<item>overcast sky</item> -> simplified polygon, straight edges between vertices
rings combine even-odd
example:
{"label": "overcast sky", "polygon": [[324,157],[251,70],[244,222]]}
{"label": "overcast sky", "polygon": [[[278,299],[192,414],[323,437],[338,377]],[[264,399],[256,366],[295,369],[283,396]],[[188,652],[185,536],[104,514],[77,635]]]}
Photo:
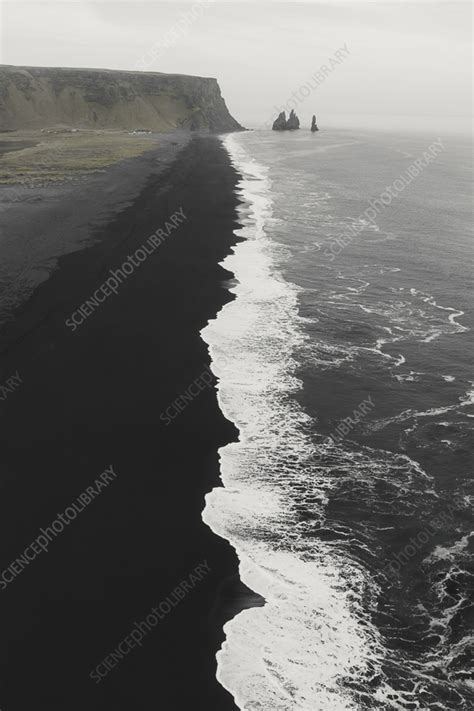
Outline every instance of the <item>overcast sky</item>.
{"label": "overcast sky", "polygon": [[[246,126],[257,126],[271,119],[277,107],[296,105],[297,114],[307,125],[315,112],[320,124],[392,127],[428,125],[432,128],[465,128],[471,110],[472,58],[471,2],[413,2],[357,2],[246,2],[202,1],[191,16],[193,3],[133,2],[114,0],[93,3],[76,0],[53,2],[15,0],[1,3],[2,30],[1,62],[7,64],[130,69],[145,65],[149,70],[217,77],[231,113]],[[323,64],[331,70],[322,78],[317,74]],[[346,46],[347,50],[335,57],[335,51]]]}

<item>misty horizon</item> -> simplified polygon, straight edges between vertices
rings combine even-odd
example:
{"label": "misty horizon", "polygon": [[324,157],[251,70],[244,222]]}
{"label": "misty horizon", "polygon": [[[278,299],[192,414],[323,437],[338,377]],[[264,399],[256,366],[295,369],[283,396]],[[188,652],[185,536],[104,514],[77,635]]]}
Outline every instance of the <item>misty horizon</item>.
{"label": "misty horizon", "polygon": [[[294,109],[306,127],[315,113],[323,126],[412,130],[469,131],[471,122],[470,4],[436,2],[409,4],[401,2],[381,3],[260,3],[253,5],[204,0],[196,3],[130,3],[126,2],[2,3],[2,51],[0,59],[4,64],[77,68],[100,68],[216,77],[232,116],[249,128],[263,127],[276,117],[278,109]],[[303,97],[300,88],[312,85],[316,87]],[[344,46],[347,52],[334,59]]]}

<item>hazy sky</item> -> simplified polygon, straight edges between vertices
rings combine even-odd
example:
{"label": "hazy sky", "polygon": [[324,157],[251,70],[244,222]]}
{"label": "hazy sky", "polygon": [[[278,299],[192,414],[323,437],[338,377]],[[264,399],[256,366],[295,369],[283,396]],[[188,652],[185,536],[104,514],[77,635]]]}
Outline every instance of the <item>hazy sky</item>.
{"label": "hazy sky", "polygon": [[[1,62],[6,64],[133,69],[143,60],[150,71],[172,72],[217,77],[230,110],[237,119],[249,127],[269,121],[279,106],[295,104],[301,120],[309,125],[312,113],[316,113],[321,124],[405,127],[426,122],[441,129],[466,125],[472,108],[472,43],[471,2],[438,2],[357,2],[232,2],[204,0],[195,9],[196,19],[191,19],[192,3],[150,1],[146,2],[64,0],[53,2],[15,0],[1,3]],[[323,79],[316,74],[324,64],[331,70]],[[335,52],[344,45],[347,49],[335,64]]]}

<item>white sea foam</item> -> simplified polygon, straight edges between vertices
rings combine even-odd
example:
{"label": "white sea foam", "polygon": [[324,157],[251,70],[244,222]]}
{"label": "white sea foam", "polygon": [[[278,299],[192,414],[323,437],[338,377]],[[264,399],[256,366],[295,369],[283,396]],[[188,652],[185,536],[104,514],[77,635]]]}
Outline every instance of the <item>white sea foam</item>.
{"label": "white sea foam", "polygon": [[[405,353],[393,353],[394,343],[403,348],[403,342],[429,343],[444,335],[466,332],[470,329],[457,321],[464,313],[452,307],[440,306],[431,295],[413,288],[408,290],[403,287],[389,287],[390,294],[381,295],[372,283],[371,273],[376,269],[383,272],[396,273],[398,268],[385,268],[378,265],[365,264],[356,268],[347,266],[337,272],[329,283],[323,279],[323,286],[305,286],[305,293],[315,292],[318,301],[313,306],[313,313],[318,313],[327,325],[327,333],[332,335],[331,343],[312,339],[305,347],[306,359],[326,369],[338,369],[342,363],[352,362],[357,368],[362,358],[364,365],[369,359],[378,358],[392,371],[392,376],[400,382],[414,382],[413,373],[404,373],[402,367],[406,361]],[[354,319],[354,311],[362,312],[362,316],[356,312],[355,319],[365,331],[361,340],[346,338]],[[365,320],[365,313],[370,317],[370,321]],[[446,376],[446,381],[451,382],[451,376]]]}
{"label": "white sea foam", "polygon": [[[243,611],[225,626],[226,639],[218,656],[218,679],[234,696],[239,707],[246,711],[315,711],[380,708],[415,708],[420,690],[437,687],[437,674],[420,672],[420,666],[400,649],[389,651],[372,623],[370,614],[377,611],[380,589],[374,580],[380,537],[380,516],[414,516],[439,498],[430,476],[409,457],[344,441],[335,443],[318,434],[293,397],[300,387],[294,358],[318,365],[318,370],[354,365],[359,357],[385,363],[403,382],[425,378],[424,372],[403,373],[404,355],[386,353],[384,347],[410,339],[420,341],[467,330],[457,320],[463,312],[438,305],[432,296],[421,291],[390,287],[390,298],[373,291],[369,265],[336,271],[333,281],[321,280],[311,323],[336,324],[333,339],[318,339],[298,313],[299,288],[282,278],[277,265],[288,264],[295,250],[306,250],[304,235],[313,249],[325,242],[315,242],[286,200],[272,186],[268,170],[245,153],[246,134],[227,137],[224,142],[242,178],[239,184],[241,229],[235,232],[245,238],[222,264],[237,276],[227,286],[236,296],[201,333],[209,345],[213,369],[219,379],[218,394],[221,409],[240,429],[239,441],[220,449],[222,487],[207,495],[203,519],[218,534],[230,541],[239,555],[241,580],[265,599],[265,606]],[[467,409],[473,404],[472,386],[455,404],[419,411],[410,409],[366,426],[382,429],[392,422],[414,424]],[[356,309],[364,327],[369,314],[371,328],[361,329],[352,343],[338,338],[337,328],[351,318],[351,309]],[[324,217],[318,221],[318,239],[323,240],[334,230],[318,194],[305,201],[316,199]],[[294,240],[288,247],[277,241],[284,238],[287,219],[294,227]],[[351,525],[337,511],[349,501],[354,513]],[[314,287],[311,281],[304,288],[303,300]],[[405,679],[414,678],[413,689],[406,689]],[[375,265],[389,273],[399,269]]]}
{"label": "white sea foam", "polygon": [[[375,431],[383,429],[387,426],[394,423],[400,423],[411,420],[417,421],[420,418],[427,418],[436,417],[450,412],[459,413],[465,408],[472,406],[474,403],[474,385],[470,380],[470,386],[464,394],[458,398],[458,402],[454,404],[438,407],[430,408],[426,410],[417,410],[407,409],[392,417],[376,420],[367,425],[368,429]],[[440,425],[445,426],[453,423],[450,423],[441,422]],[[466,413],[467,417],[473,417],[468,413]],[[405,379],[410,380],[410,378]]]}
{"label": "white sea foam", "polygon": [[305,342],[297,307],[297,288],[283,280],[274,266],[286,250],[268,237],[264,230],[272,212],[271,187],[267,169],[250,158],[234,135],[223,140],[242,177],[238,190],[246,203],[241,210],[242,228],[235,233],[246,238],[222,264],[236,275],[237,282],[229,288],[238,298],[227,305],[202,331],[202,336],[209,345],[213,370],[219,379],[218,396],[222,412],[240,428],[240,441],[220,449],[221,473],[224,486],[207,494],[203,520],[218,534],[230,541],[239,555],[241,580],[265,598],[266,606],[243,611],[225,626],[226,640],[218,656],[218,679],[244,711],[339,711],[359,708],[346,682],[350,679],[352,688],[380,673],[381,646],[377,631],[370,622],[367,601],[377,589],[358,561],[316,538],[305,539],[301,534],[303,523],[294,508],[310,499],[313,519],[324,520],[325,492],[318,482],[323,473],[309,463],[315,451],[305,432],[307,416],[289,396],[301,386],[295,377],[292,353]]}
{"label": "white sea foam", "polygon": [[464,554],[469,555],[468,547],[470,538],[472,534],[467,534],[450,546],[444,546],[438,545],[430,555],[430,558],[435,559],[448,560],[454,562],[458,562],[460,558],[460,555]]}

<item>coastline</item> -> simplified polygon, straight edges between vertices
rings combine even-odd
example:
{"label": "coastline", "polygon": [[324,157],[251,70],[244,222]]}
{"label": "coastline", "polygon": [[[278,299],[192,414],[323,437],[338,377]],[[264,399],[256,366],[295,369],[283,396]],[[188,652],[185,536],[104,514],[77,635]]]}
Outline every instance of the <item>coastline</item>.
{"label": "coastline", "polygon": [[[21,373],[22,384],[0,405],[2,468],[2,570],[9,566],[44,527],[111,464],[117,480],[50,544],[48,554],[28,565],[3,592],[3,703],[11,710],[33,705],[50,709],[156,708],[156,703],[172,708],[237,709],[232,699],[216,680],[216,653],[224,638],[223,623],[253,596],[238,580],[236,554],[230,545],[211,531],[201,518],[205,494],[220,484],[217,449],[237,438],[236,428],[221,414],[216,397],[214,375],[169,423],[161,415],[209,371],[209,352],[199,332],[232,297],[223,282],[233,276],[219,265],[235,243],[237,174],[218,137],[198,135],[161,174],[153,173],[137,198],[110,221],[98,227],[94,246],[59,257],[59,266],[17,311],[16,320],[2,327],[1,374],[7,378],[10,371]],[[97,288],[179,208],[187,218],[74,333],[64,322]],[[88,675],[154,605],[166,600],[203,560],[211,571],[159,621],[159,625],[97,684]]]}

